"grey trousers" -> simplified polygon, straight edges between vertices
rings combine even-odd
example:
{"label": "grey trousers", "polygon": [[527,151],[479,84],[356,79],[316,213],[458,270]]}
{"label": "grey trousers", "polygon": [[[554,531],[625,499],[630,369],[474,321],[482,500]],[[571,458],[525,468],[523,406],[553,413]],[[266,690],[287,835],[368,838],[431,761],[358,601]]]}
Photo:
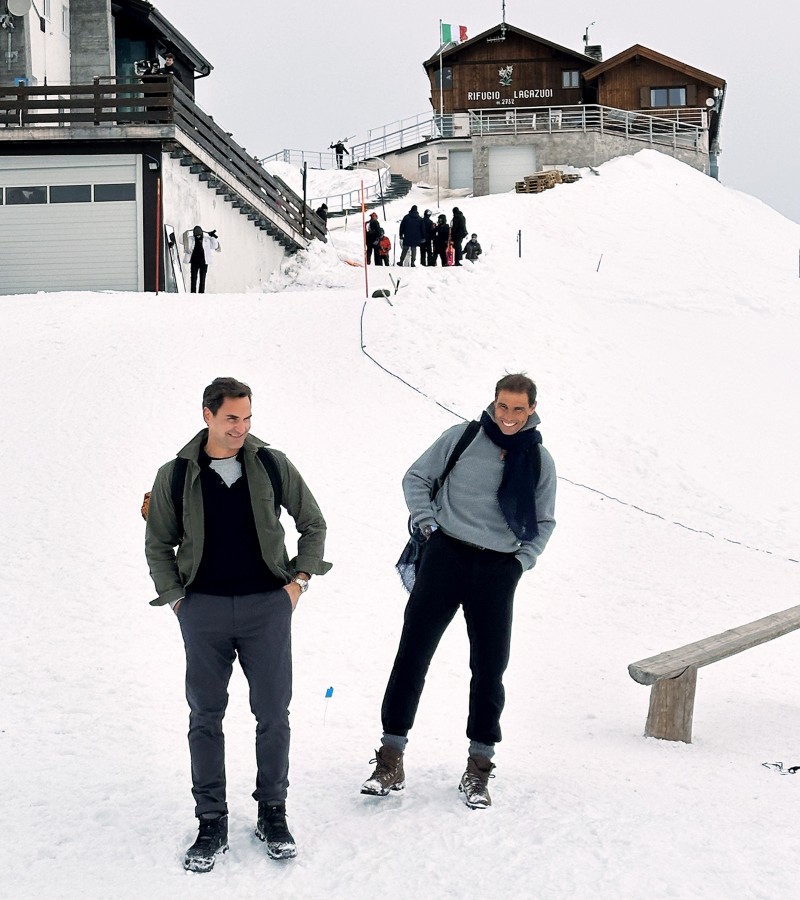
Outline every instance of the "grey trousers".
{"label": "grey trousers", "polygon": [[228,701],[227,689],[236,655],[249,684],[250,707],[256,719],[256,750],[257,772],[255,800],[273,803],[283,802],[287,796],[290,734],[288,709],[292,686],[291,635],[292,605],[287,592],[282,589],[273,592],[235,596],[213,596],[189,591],[179,607],[178,615],[186,652],[186,696],[190,709],[189,742],[196,817],[227,813],[223,721]]}

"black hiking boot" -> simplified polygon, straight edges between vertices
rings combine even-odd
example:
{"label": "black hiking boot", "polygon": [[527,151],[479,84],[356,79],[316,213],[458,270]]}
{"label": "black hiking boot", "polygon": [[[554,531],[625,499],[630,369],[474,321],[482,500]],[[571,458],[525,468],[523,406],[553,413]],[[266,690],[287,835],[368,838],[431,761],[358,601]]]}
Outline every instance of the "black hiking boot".
{"label": "black hiking boot", "polygon": [[274,859],[284,859],[295,858],[297,851],[295,841],[287,826],[286,819],[285,803],[271,804],[261,801],[258,805],[258,817],[255,833],[258,838],[266,843],[267,854]]}
{"label": "black hiking boot", "polygon": [[226,814],[212,819],[200,819],[198,835],[196,841],[186,852],[184,862],[184,868],[189,871],[198,872],[208,872],[213,868],[216,856],[227,851],[228,847],[228,818]]}
{"label": "black hiking boot", "polygon": [[361,792],[363,794],[378,796],[387,796],[390,790],[395,791],[403,790],[405,786],[405,779],[403,765],[403,752],[387,745],[383,745],[376,753],[375,757],[371,762],[376,763],[376,767],[371,777],[362,785]]}
{"label": "black hiking boot", "polygon": [[488,789],[488,779],[494,777],[492,771],[496,766],[486,757],[469,755],[467,764],[467,768],[459,783],[459,791],[463,793],[463,799],[466,805],[472,809],[481,809],[491,806],[491,800]]}

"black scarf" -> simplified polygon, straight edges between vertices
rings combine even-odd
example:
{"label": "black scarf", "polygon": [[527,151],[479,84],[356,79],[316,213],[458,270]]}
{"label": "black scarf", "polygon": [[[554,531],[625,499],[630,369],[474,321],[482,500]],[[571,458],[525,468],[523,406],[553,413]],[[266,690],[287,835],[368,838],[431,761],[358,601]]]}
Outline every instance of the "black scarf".
{"label": "black scarf", "polygon": [[535,501],[536,479],[532,477],[534,468],[532,448],[543,441],[541,435],[536,428],[520,431],[512,435],[505,435],[485,410],[480,419],[483,429],[492,442],[505,451],[503,478],[497,494],[499,505],[509,527],[521,541],[530,541],[539,534]]}

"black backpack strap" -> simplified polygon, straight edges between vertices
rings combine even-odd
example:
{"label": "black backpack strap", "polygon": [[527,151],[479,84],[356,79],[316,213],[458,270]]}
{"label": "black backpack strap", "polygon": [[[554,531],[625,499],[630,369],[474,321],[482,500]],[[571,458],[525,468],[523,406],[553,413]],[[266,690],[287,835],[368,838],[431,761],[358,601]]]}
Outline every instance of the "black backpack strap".
{"label": "black backpack strap", "polygon": [[283,503],[283,488],[281,476],[276,459],[272,453],[264,446],[258,448],[257,454],[268,475],[273,488],[275,512],[276,517],[280,517],[280,510]]}
{"label": "black backpack strap", "polygon": [[184,488],[188,466],[188,460],[184,457],[177,457],[172,471],[171,480],[171,498],[176,517],[176,521],[179,525],[179,529],[182,541],[184,532],[183,525],[183,496]]}
{"label": "black backpack strap", "polygon": [[444,470],[439,479],[435,482],[431,498],[434,499],[454,467],[460,457],[477,435],[481,427],[480,421],[472,420],[468,424],[455,446],[448,459]]}

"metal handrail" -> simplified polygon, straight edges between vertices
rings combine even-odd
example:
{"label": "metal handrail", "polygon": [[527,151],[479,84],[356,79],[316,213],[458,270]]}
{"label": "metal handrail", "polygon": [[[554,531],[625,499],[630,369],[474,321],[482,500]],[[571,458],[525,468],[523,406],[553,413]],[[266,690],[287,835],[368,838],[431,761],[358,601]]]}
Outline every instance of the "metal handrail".
{"label": "metal handrail", "polygon": [[[110,83],[96,78],[91,84],[0,87],[0,124],[13,127],[134,126],[158,126],[153,135],[163,140],[162,129],[166,126],[182,131],[217,163],[225,173],[253,194],[263,206],[272,222],[290,241],[326,239],[326,227],[304,209],[302,199],[278,178],[267,173],[258,162],[194,102],[194,98],[181,83],[166,77],[152,77],[134,83],[118,79]],[[14,133],[0,131],[0,139]],[[237,190],[235,184],[231,186],[231,197]]]}
{"label": "metal handrail", "polygon": [[[552,107],[515,107],[472,110],[465,114],[423,114],[372,130],[367,141],[354,144],[351,149],[351,163],[424,143],[434,139],[464,137],[481,134],[589,131],[622,135],[633,140],[697,149],[708,128],[707,110],[700,108],[682,108],[630,111],[592,104]],[[284,150],[265,158],[303,164],[303,160],[313,160],[321,168],[334,167],[335,155],[327,152]],[[463,132],[458,129],[466,119],[467,125]]]}

